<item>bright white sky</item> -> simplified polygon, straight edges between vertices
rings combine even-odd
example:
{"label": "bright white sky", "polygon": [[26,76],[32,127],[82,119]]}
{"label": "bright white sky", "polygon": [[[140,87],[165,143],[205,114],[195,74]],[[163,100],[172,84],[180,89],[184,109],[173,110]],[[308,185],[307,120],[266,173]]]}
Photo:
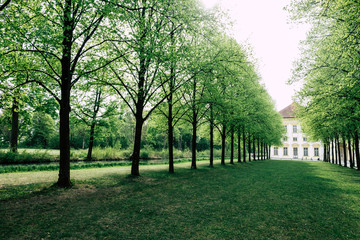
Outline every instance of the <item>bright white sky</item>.
{"label": "bright white sky", "polygon": [[291,1],[287,0],[201,0],[208,9],[216,4],[220,4],[221,9],[228,10],[229,17],[235,22],[233,28],[233,36],[241,43],[247,42],[253,47],[255,56],[258,60],[261,77],[269,93],[276,103],[276,109],[280,110],[292,103],[292,97],[295,92],[294,86],[290,86],[286,84],[291,75],[292,64],[299,55],[299,41],[305,39],[308,27],[304,26],[298,26],[287,24],[288,20],[288,12],[282,9]]}

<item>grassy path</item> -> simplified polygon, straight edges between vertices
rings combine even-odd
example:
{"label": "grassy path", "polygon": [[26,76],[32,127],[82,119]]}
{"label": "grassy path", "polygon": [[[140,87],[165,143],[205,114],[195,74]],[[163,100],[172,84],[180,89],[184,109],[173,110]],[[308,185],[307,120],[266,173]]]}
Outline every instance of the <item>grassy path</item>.
{"label": "grassy path", "polygon": [[[142,166],[142,177],[133,179],[125,176],[130,172],[125,167],[94,169],[74,170],[72,174],[76,184],[72,189],[54,189],[49,186],[54,180],[40,175],[55,174],[47,172],[7,174],[6,178],[0,174],[0,183],[5,179],[14,179],[11,186],[3,184],[0,188],[2,200],[0,202],[0,239],[162,239],[360,239],[360,175],[357,171],[319,162],[273,161],[264,161],[222,166],[216,164],[214,169],[207,167],[207,162],[201,163],[198,170],[189,170],[189,163],[177,164],[175,175],[169,175],[166,170],[168,166]],[[21,185],[29,179],[33,180],[31,184]]]}

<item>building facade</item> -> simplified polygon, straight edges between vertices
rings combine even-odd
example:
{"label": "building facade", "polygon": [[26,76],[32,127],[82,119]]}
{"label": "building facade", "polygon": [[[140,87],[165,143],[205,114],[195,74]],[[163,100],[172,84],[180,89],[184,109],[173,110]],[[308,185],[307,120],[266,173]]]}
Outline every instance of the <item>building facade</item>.
{"label": "building facade", "polygon": [[291,104],[279,112],[282,116],[283,120],[283,125],[286,131],[283,137],[281,146],[271,146],[271,159],[276,159],[299,160],[323,160],[323,152],[324,154],[323,144],[320,142],[310,142],[307,137],[302,131],[301,126],[299,122],[296,118],[294,111],[294,104]]}

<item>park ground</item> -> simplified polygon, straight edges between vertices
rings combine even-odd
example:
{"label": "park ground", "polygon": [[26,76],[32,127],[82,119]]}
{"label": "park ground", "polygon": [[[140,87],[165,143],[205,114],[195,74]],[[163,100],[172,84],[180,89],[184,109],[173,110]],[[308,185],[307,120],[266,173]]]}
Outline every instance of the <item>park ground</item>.
{"label": "park ground", "polygon": [[67,189],[60,189],[52,187],[57,177],[57,171],[28,172],[0,174],[0,239],[360,239],[360,176],[358,171],[322,162],[286,161],[268,160],[221,166],[217,161],[214,168],[208,167],[208,162],[201,161],[197,170],[190,170],[190,163],[175,164],[176,174],[167,174],[167,165],[141,166],[142,177],[129,178],[129,167],[119,167],[75,170],[71,171],[74,187]]}

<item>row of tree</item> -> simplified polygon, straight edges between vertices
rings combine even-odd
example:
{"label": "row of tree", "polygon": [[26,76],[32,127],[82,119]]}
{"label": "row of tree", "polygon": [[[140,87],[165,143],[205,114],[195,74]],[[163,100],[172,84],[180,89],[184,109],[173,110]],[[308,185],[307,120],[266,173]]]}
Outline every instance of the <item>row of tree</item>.
{"label": "row of tree", "polygon": [[303,122],[307,132],[314,138],[325,142],[325,161],[332,161],[341,164],[340,143],[347,154],[343,154],[345,167],[349,159],[352,168],[356,159],[357,166],[360,166],[359,142],[360,110],[360,47],[359,43],[360,37],[360,3],[356,1],[341,0],[337,1],[323,0],[309,1],[293,1],[289,7],[294,21],[305,21],[312,24],[312,28],[303,44],[302,57],[296,64],[292,81],[303,81],[303,88],[298,92],[297,99],[299,107],[299,115]]}
{"label": "row of tree", "polygon": [[[234,155],[234,137],[238,135],[238,143],[243,142],[243,156],[245,160],[246,140],[249,146],[257,144],[258,156],[264,156],[270,145],[279,143],[283,129],[279,115],[275,110],[271,99],[262,85],[249,51],[226,34],[218,11],[203,9],[197,0],[162,0],[158,1],[140,0],[56,0],[48,1],[35,0],[31,1],[12,1],[2,10],[0,22],[1,48],[1,73],[0,77],[3,101],[12,104],[12,126],[11,149],[16,150],[18,138],[19,107],[23,101],[35,106],[44,106],[41,96],[58,106],[60,162],[59,178],[57,184],[62,187],[70,186],[70,122],[71,116],[84,122],[90,130],[89,148],[90,160],[94,139],[95,129],[100,120],[124,112],[131,115],[134,125],[131,175],[139,176],[140,151],[144,124],[156,116],[166,121],[169,153],[169,171],[174,173],[173,154],[174,127],[181,121],[186,121],[191,125],[192,135],[192,168],[196,168],[197,131],[200,125],[205,123],[209,124],[210,146],[210,165],[213,160],[213,143],[214,129],[219,129],[222,141],[222,163],[225,164],[225,149],[226,137],[230,135],[232,160]],[[241,149],[238,145],[238,156],[241,156]],[[39,104],[30,102],[38,98]],[[30,95],[38,96],[28,99]]]}

